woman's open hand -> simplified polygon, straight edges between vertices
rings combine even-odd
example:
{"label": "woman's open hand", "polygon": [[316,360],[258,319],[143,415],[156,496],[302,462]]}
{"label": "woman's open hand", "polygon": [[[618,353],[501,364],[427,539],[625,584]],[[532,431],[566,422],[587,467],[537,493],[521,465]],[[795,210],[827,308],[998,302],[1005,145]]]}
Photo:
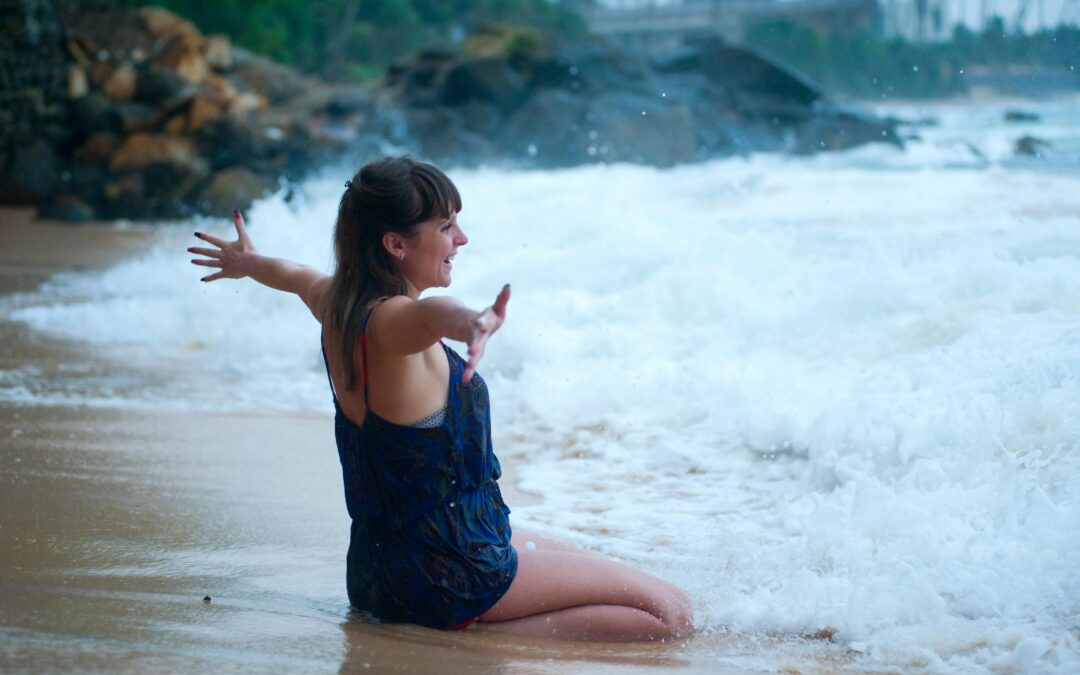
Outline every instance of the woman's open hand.
{"label": "woman's open hand", "polygon": [[462,382],[469,382],[475,372],[477,366],[485,351],[487,339],[498,330],[505,320],[507,304],[510,298],[510,285],[506,284],[503,288],[492,305],[480,312],[473,321],[473,329],[472,338],[468,342],[468,361],[462,377]]}
{"label": "woman's open hand", "polygon": [[234,223],[238,237],[236,241],[228,242],[208,234],[197,232],[193,235],[217,248],[189,247],[187,252],[206,257],[191,259],[192,264],[205,267],[218,268],[217,272],[202,278],[201,281],[208,282],[224,278],[240,279],[248,276],[246,259],[248,254],[253,254],[257,252],[247,233],[242,216],[239,211],[234,211]]}

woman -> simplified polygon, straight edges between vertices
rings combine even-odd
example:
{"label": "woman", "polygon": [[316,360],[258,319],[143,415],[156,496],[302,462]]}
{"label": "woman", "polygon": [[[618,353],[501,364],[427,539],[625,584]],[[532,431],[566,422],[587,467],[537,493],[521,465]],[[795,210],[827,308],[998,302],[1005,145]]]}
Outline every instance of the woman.
{"label": "woman", "polygon": [[[574,546],[531,533],[512,532],[498,485],[501,468],[491,448],[487,388],[475,371],[488,340],[504,322],[511,289],[504,286],[492,305],[478,312],[449,297],[419,298],[429,288],[450,286],[454,255],[469,241],[458,222],[462,199],[453,183],[436,167],[406,158],[382,158],[363,167],[345,187],[334,234],[337,267],[333,275],[256,253],[239,213],[233,213],[238,240],[230,242],[199,232],[195,236],[214,247],[190,247],[194,264],[218,269],[202,281],[249,277],[269,287],[298,295],[323,327],[322,347],[336,409],[336,434],[352,528],[347,564],[347,584],[351,606],[381,620],[410,622],[442,629],[463,628],[478,621],[494,629],[526,635],[569,639],[623,641],[665,639],[688,635],[693,629],[689,600],[676,586]],[[467,362],[442,343],[444,337],[468,344]]]}

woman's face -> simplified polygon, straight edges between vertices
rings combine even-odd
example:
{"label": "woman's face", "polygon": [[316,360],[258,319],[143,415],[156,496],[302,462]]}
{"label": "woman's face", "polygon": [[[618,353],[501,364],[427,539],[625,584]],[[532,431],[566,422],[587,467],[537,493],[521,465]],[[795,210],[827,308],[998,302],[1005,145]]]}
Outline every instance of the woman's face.
{"label": "woman's face", "polygon": [[457,213],[452,211],[447,219],[440,216],[416,225],[416,235],[404,242],[404,259],[400,261],[400,269],[407,280],[419,291],[434,287],[446,287],[450,285],[453,260],[458,248],[468,243],[468,238],[457,223]]}

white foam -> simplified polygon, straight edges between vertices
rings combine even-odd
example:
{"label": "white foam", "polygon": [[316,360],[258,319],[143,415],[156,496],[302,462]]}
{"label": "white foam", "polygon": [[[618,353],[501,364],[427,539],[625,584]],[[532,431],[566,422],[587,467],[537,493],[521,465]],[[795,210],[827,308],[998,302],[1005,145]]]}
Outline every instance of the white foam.
{"label": "white foam", "polygon": [[[866,667],[962,672],[1024,670],[1069,672],[1080,668],[1076,630],[1080,599],[1080,163],[1052,174],[985,151],[980,161],[931,139],[904,152],[880,146],[813,158],[754,157],[665,170],[620,165],[525,173],[485,170],[454,172],[466,202],[460,221],[472,240],[456,258],[454,293],[476,307],[489,303],[504,282],[514,284],[508,319],[481,368],[492,389],[497,448],[504,461],[516,464],[522,488],[543,495],[542,504],[515,509],[516,519],[649,568],[689,588],[704,627],[799,634],[830,626]],[[190,233],[164,232],[160,249],[102,273],[60,278],[35,301],[23,296],[7,314],[51,335],[85,341],[122,363],[167,363],[192,375],[177,382],[128,388],[119,395],[171,405],[329,410],[315,324],[298,301],[245,283],[200,284],[183,251]],[[265,200],[248,215],[260,250],[326,267],[330,232],[345,168],[308,183],[299,201]],[[1013,131],[984,121],[999,111],[948,109],[936,133],[990,146]],[[0,379],[0,397],[14,401],[34,389],[34,372]]]}

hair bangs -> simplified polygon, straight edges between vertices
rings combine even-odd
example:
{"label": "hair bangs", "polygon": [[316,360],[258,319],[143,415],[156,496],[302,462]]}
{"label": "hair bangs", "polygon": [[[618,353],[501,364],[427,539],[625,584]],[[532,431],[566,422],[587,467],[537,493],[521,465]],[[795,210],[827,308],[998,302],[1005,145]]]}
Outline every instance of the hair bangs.
{"label": "hair bangs", "polygon": [[461,212],[462,203],[459,191],[450,179],[439,169],[429,164],[417,163],[412,169],[414,205],[413,212],[415,216],[413,222],[423,222],[435,217],[449,218],[452,212]]}

